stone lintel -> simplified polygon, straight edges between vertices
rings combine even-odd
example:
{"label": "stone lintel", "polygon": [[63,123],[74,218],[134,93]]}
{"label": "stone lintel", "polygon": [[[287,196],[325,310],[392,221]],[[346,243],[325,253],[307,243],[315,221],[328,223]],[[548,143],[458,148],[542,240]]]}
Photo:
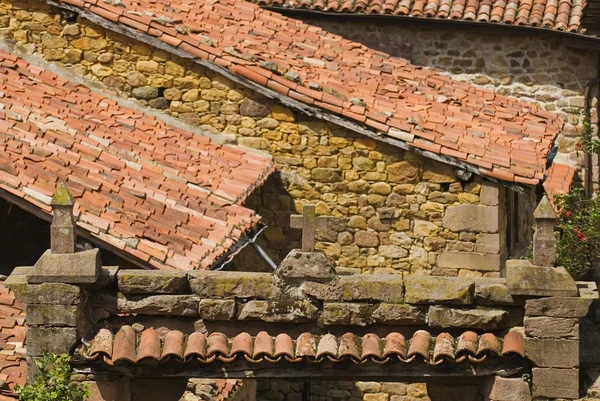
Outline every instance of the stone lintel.
{"label": "stone lintel", "polygon": [[410,276],[405,279],[405,302],[411,304],[449,304],[466,305],[473,304],[474,300],[474,291],[475,285],[473,279],[467,278],[424,276]]}
{"label": "stone lintel", "polygon": [[99,279],[101,268],[100,254],[98,249],[93,249],[75,253],[65,254],[56,254],[46,251],[35,264],[28,275],[28,282],[33,284],[40,283],[57,283],[80,284],[89,284],[94,283]]}
{"label": "stone lintel", "polygon": [[568,272],[562,267],[535,266],[526,260],[509,260],[507,263],[507,284],[510,295],[547,296],[576,297],[579,293],[575,282]]}
{"label": "stone lintel", "polygon": [[323,253],[319,252],[307,252],[295,249],[288,254],[278,267],[275,273],[277,276],[285,280],[291,279],[295,279],[317,281],[330,281],[336,278],[334,261]]}
{"label": "stone lintel", "polygon": [[354,275],[339,277],[338,281],[332,284],[328,284],[313,282],[305,282],[301,288],[304,294],[326,301],[377,301],[395,303],[400,303],[404,302],[404,282],[400,275]]}
{"label": "stone lintel", "polygon": [[575,399],[579,398],[579,369],[567,369],[545,368],[532,368],[532,378],[533,398],[570,399]]}
{"label": "stone lintel", "polygon": [[131,269],[119,271],[117,275],[118,290],[125,294],[179,294],[188,292],[188,286],[187,273],[180,271],[141,270]]}

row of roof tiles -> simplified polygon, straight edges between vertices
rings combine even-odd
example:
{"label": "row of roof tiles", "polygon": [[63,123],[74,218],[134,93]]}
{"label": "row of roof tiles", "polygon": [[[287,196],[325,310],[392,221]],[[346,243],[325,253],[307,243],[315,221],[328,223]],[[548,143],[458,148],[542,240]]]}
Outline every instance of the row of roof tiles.
{"label": "row of roof tiles", "polygon": [[151,327],[138,333],[130,326],[122,326],[115,335],[109,329],[100,329],[94,337],[82,347],[81,354],[89,360],[99,359],[110,365],[121,363],[140,363],[173,360],[188,362],[195,360],[205,363],[244,360],[255,363],[266,361],[273,363],[281,361],[296,362],[305,361],[318,362],[326,360],[337,362],[348,360],[358,363],[370,361],[381,363],[399,360],[406,363],[423,359],[426,363],[437,365],[448,361],[458,363],[465,361],[479,364],[491,356],[509,357],[518,355],[525,358],[523,335],[517,330],[511,331],[501,339],[490,333],[479,335],[471,331],[465,332],[456,339],[446,332],[433,337],[428,331],[419,330],[409,339],[398,333],[390,333],[384,339],[374,334],[367,334],[361,337],[350,332],[338,337],[328,334],[322,336],[304,332],[295,341],[287,334],[280,334],[274,337],[263,331],[254,336],[244,332],[228,339],[223,333],[204,334],[197,332],[188,336],[176,330],[160,334]]}
{"label": "row of roof tiles", "polygon": [[351,13],[377,15],[387,15],[419,17],[449,20],[484,22],[512,25],[539,27],[553,30],[573,32],[582,32],[582,18],[586,2],[582,0],[562,1],[554,0],[426,0],[314,0],[251,0],[255,3],[264,6],[323,11],[334,13]]}
{"label": "row of roof tiles", "polygon": [[403,59],[394,58],[316,27],[279,15],[242,0],[173,1],[123,0],[118,7],[101,0],[59,0],[95,14],[109,23],[128,27],[151,36],[198,59],[207,60],[244,78],[274,91],[281,95],[335,114],[378,133],[403,141],[420,150],[442,155],[472,165],[479,173],[505,181],[536,185],[544,176],[545,158],[563,123],[560,118],[539,108],[484,89],[479,89],[431,70],[412,65]]}
{"label": "row of roof tiles", "polygon": [[207,268],[259,221],[259,216],[240,204],[275,170],[271,157],[216,143],[208,138],[169,125],[154,117],[120,105],[114,101],[5,52],[0,53],[0,193],[8,193],[34,205],[49,215],[51,197],[60,181],[64,181],[76,201],[74,212],[78,227],[87,231],[96,238],[131,256],[142,264],[161,269],[187,269]]}
{"label": "row of roof tiles", "polygon": [[25,305],[15,300],[14,293],[4,286],[3,280],[0,284],[0,380],[6,382],[8,387],[0,387],[0,401],[5,400],[13,400],[15,396],[14,389],[16,385],[24,385],[26,378],[26,360],[25,339],[26,335],[25,314]]}

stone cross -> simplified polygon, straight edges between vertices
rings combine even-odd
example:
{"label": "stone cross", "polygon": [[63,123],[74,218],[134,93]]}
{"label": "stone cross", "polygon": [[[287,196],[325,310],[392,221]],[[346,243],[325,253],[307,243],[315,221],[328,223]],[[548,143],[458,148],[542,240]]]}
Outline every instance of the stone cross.
{"label": "stone cross", "polygon": [[302,215],[292,215],[290,219],[290,224],[291,228],[297,228],[302,229],[302,251],[306,252],[310,252],[314,251],[315,241],[315,234],[317,229],[322,229],[326,228],[326,219],[322,217],[316,217],[315,205],[311,204],[305,204],[303,207]]}
{"label": "stone cross", "polygon": [[537,266],[554,266],[557,258],[557,240],[555,234],[555,225],[557,221],[557,217],[553,207],[547,197],[544,195],[534,212],[534,218],[536,225],[536,229],[533,238],[533,264]]}
{"label": "stone cross", "polygon": [[53,214],[53,220],[51,226],[51,254],[63,254],[74,253],[76,245],[75,223],[73,219],[73,214],[74,200],[64,183],[60,182],[54,194],[51,202]]}

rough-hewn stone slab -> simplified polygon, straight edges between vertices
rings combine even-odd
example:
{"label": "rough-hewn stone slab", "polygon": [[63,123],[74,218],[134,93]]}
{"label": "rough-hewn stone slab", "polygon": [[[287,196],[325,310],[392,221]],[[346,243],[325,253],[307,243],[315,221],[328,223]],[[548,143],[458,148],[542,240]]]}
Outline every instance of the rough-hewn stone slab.
{"label": "rough-hewn stone slab", "polygon": [[186,292],[188,288],[187,279],[187,273],[178,271],[160,271],[138,270],[129,269],[120,271],[117,276],[118,285],[119,291],[125,294],[174,294]]}
{"label": "rough-hewn stone slab", "polygon": [[27,304],[40,304],[63,305],[75,305],[80,303],[80,299],[81,289],[77,286],[59,283],[35,284],[27,284],[27,280],[25,276],[14,276],[12,274],[6,282],[7,287],[13,290],[18,301]]}
{"label": "rough-hewn stone slab", "polygon": [[284,279],[301,279],[317,281],[329,281],[335,278],[335,265],[334,261],[323,253],[319,252],[305,252],[295,249],[290,252],[279,265],[275,274]]}
{"label": "rough-hewn stone slab", "polygon": [[533,398],[549,398],[553,399],[562,398],[575,399],[579,398],[579,369],[559,369],[537,368],[532,368],[532,374],[533,378],[532,382],[533,394]]}
{"label": "rough-hewn stone slab", "polygon": [[528,382],[521,378],[505,378],[498,376],[492,376],[481,385],[482,392],[485,396],[486,399],[497,401],[531,401],[531,393]]}
{"label": "rough-hewn stone slab", "polygon": [[90,250],[67,254],[53,254],[48,250],[37,261],[27,276],[29,283],[65,283],[76,284],[95,283],[100,275],[101,265],[99,249],[92,249]]}
{"label": "rough-hewn stone slab", "polygon": [[566,339],[579,339],[579,318],[562,318],[542,316],[537,317],[525,317],[524,322],[524,326],[526,334],[531,337],[543,338]]}
{"label": "rough-hewn stone slab", "polygon": [[532,361],[536,366],[541,367],[574,368],[579,366],[579,340],[550,339],[525,338],[525,347],[528,359]]}
{"label": "rough-hewn stone slab", "polygon": [[273,275],[268,273],[217,272],[197,271],[187,273],[191,289],[195,293],[199,295],[203,298],[224,299],[240,298],[271,299],[276,298],[280,291],[278,287],[273,283]]}
{"label": "rough-hewn stone slab", "polygon": [[119,294],[118,299],[118,309],[120,313],[133,313],[149,315],[187,316],[199,316],[199,305],[200,297],[191,295],[165,295],[143,296],[136,295],[127,297],[123,294]]}
{"label": "rough-hewn stone slab", "polygon": [[202,299],[199,304],[199,314],[202,319],[211,321],[228,320],[235,318],[236,306],[236,302],[233,300],[218,300]]}
{"label": "rough-hewn stone slab", "polygon": [[486,233],[497,233],[499,228],[499,214],[497,206],[472,205],[468,204],[467,205],[447,206],[443,220],[443,227],[455,232],[466,231]]}
{"label": "rough-hewn stone slab", "polygon": [[571,297],[551,297],[547,298],[543,298],[527,300],[525,308],[525,312],[527,316],[545,316],[567,318],[581,318],[587,315],[591,304],[593,300],[591,299]]}
{"label": "rough-hewn stone slab", "polygon": [[393,303],[400,303],[404,301],[404,283],[401,277],[393,275],[354,275],[340,277],[336,283],[332,285],[313,282],[307,282],[301,287],[304,293],[320,300],[331,301],[356,301],[360,300],[365,301],[369,300]]}
{"label": "rough-hewn stone slab", "polygon": [[55,326],[63,326],[76,327],[78,322],[79,314],[78,315],[79,309],[77,305],[54,305],[30,304],[26,306],[27,325],[31,327],[32,326],[41,325],[50,327]]}
{"label": "rough-hewn stone slab", "polygon": [[405,279],[405,302],[411,304],[460,304],[464,305],[473,303],[474,299],[474,280],[466,278],[440,277],[428,276],[410,276]]}
{"label": "rough-hewn stone slab", "polygon": [[365,326],[371,324],[373,321],[372,315],[373,305],[361,303],[344,303],[326,302],[323,307],[323,321],[325,325],[350,325]]}
{"label": "rough-hewn stone slab", "polygon": [[468,328],[488,330],[500,329],[506,327],[506,319],[508,312],[504,310],[483,308],[477,309],[461,309],[448,307],[430,306],[428,313],[428,323],[431,327],[452,328]]}
{"label": "rough-hewn stone slab", "polygon": [[318,308],[308,301],[258,301],[250,301],[243,305],[238,315],[238,320],[261,320],[267,322],[305,322],[317,320],[318,315]]}
{"label": "rough-hewn stone slab", "polygon": [[522,297],[514,296],[509,293],[506,283],[506,279],[500,278],[496,279],[490,278],[482,278],[478,279],[475,279],[475,303],[483,305],[517,305],[521,306],[524,305],[525,301]]}
{"label": "rough-hewn stone slab", "polygon": [[465,269],[483,271],[500,271],[501,263],[501,257],[497,254],[488,254],[467,252],[451,251],[443,251],[438,257],[437,262],[437,266],[441,268],[450,268]]}
{"label": "rough-hewn stone slab", "polygon": [[414,306],[407,304],[394,304],[382,303],[373,312],[372,316],[375,322],[383,324],[412,325],[421,325],[426,323],[427,308],[423,306]]}
{"label": "rough-hewn stone slab", "polygon": [[509,260],[506,265],[507,267],[507,284],[510,294],[515,295],[575,297],[579,293],[575,282],[566,270],[562,267],[552,267],[534,266],[529,261],[523,260]]}
{"label": "rough-hewn stone slab", "polygon": [[77,341],[77,328],[62,328],[56,327],[52,328],[36,327],[28,327],[27,334],[27,352],[28,356],[41,356],[48,352],[58,354],[68,354],[75,345]]}

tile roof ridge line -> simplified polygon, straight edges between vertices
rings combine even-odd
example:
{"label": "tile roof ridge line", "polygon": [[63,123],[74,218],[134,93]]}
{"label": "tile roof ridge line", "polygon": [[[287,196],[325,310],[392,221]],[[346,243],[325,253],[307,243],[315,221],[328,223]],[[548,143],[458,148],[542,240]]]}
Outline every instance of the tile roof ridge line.
{"label": "tile roof ridge line", "polygon": [[[108,90],[100,84],[82,77],[43,59],[39,55],[27,53],[18,43],[2,40],[0,43],[0,50],[14,55],[32,65],[42,68],[53,73],[78,85],[84,86],[94,92],[108,99],[116,102],[121,106],[137,111],[156,118],[161,121],[176,128],[187,131],[199,136],[207,138],[214,142],[228,147],[239,148],[249,152],[273,159],[269,152],[230,142],[232,135],[226,134],[219,136],[211,132],[192,125],[143,105]],[[54,5],[63,7],[63,3],[56,3],[52,2]]]}
{"label": "tile roof ridge line", "polygon": [[208,60],[200,59],[178,48],[171,46],[148,34],[137,31],[133,28],[113,22],[86,9],[71,5],[59,0],[42,0],[48,4],[60,8],[69,10],[77,13],[82,17],[111,31],[116,32],[144,43],[155,48],[163,50],[169,53],[188,60],[211,70],[239,84],[249,88],[270,99],[276,99],[285,105],[300,111],[310,116],[314,116],[360,134],[402,149],[414,152],[430,159],[468,171],[521,193],[530,186],[513,182],[506,181],[487,175],[482,174],[478,167],[448,155],[443,155],[420,149],[406,142],[370,130],[353,121],[344,118],[336,114],[325,111],[283,95],[273,90],[254,82],[219,65]]}

